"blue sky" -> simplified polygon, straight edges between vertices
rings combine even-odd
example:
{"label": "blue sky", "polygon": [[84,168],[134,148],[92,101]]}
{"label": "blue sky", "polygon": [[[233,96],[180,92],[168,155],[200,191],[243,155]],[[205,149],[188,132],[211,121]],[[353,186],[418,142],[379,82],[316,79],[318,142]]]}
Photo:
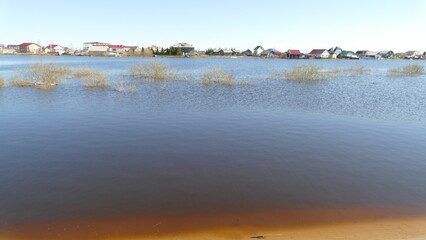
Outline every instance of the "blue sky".
{"label": "blue sky", "polygon": [[80,49],[85,41],[100,41],[118,44],[148,46],[153,44],[166,47],[179,42],[189,42],[199,49],[223,47],[242,49],[252,48],[259,44],[267,48],[276,48],[280,50],[295,48],[305,51],[314,48],[329,48],[336,45],[349,50],[365,49],[372,50],[380,50],[391,49],[395,51],[417,50],[426,51],[426,0],[359,0],[353,1],[321,0],[266,0],[262,1],[246,0],[217,0],[213,1],[191,0],[171,1],[167,0],[147,1],[134,1],[128,0],[114,1],[65,1],[59,0],[21,1],[0,0],[0,43],[11,44],[26,42],[38,42],[44,45],[55,43]]}

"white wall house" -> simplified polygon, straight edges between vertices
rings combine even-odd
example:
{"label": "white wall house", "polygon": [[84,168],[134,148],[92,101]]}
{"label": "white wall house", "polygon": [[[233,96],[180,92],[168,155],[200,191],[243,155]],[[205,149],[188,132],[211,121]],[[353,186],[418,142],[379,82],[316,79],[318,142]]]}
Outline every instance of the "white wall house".
{"label": "white wall house", "polygon": [[420,54],[421,55],[419,51],[418,51],[412,50],[414,51],[408,51],[404,54],[406,54],[406,58],[419,58]]}
{"label": "white wall house", "polygon": [[308,54],[314,58],[329,58],[330,54],[326,49],[314,49]]}
{"label": "white wall house", "polygon": [[32,54],[39,53],[41,50],[41,46],[37,44],[33,43],[23,43],[19,45],[19,52],[22,53],[34,53]]}
{"label": "white wall house", "polygon": [[94,55],[103,56],[107,54],[109,48],[108,45],[91,45],[90,47],[89,45],[88,51],[90,55]]}
{"label": "white wall house", "polygon": [[260,46],[255,47],[253,52],[253,56],[260,56],[261,54],[264,50],[264,49],[263,47],[259,45]]}
{"label": "white wall house", "polygon": [[56,53],[58,55],[60,55],[64,54],[65,50],[62,46],[56,44],[52,44],[50,45],[49,45],[44,48],[44,52],[47,54],[48,54],[51,53],[49,54]]}

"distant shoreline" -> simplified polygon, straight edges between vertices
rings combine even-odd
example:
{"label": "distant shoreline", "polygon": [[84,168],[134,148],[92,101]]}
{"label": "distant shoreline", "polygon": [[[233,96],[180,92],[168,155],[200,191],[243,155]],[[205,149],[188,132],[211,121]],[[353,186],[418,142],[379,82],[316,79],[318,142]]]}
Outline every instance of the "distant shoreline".
{"label": "distant shoreline", "polygon": [[41,56],[64,57],[89,57],[102,58],[100,57],[111,58],[131,57],[140,58],[210,58],[215,59],[213,58],[226,59],[277,59],[300,60],[349,60],[353,61],[360,60],[374,61],[393,60],[426,60],[426,58],[413,59],[397,58],[386,58],[378,60],[362,59],[335,58],[298,58],[294,59],[290,58],[270,57],[243,56],[213,56],[209,55],[193,56],[188,57],[180,56],[167,55],[149,56],[134,55],[120,56],[108,56],[74,55],[57,55],[39,54],[17,53],[12,54],[0,54],[0,55],[11,56],[15,55],[18,56]]}

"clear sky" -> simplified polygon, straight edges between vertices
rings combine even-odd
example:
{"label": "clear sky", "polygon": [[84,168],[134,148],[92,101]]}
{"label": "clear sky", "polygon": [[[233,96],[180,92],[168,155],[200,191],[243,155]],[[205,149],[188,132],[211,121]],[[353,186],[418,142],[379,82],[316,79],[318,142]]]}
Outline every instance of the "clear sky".
{"label": "clear sky", "polygon": [[274,48],[281,50],[296,48],[305,51],[315,48],[329,48],[336,45],[348,50],[364,49],[369,50],[390,50],[398,51],[415,50],[426,51],[426,0],[314,0],[217,0],[213,1],[193,0],[162,0],[150,1],[122,0],[118,1],[76,0],[72,1],[54,0],[0,0],[0,43],[9,44],[16,44],[24,42],[35,42],[44,45],[55,43],[75,48],[81,48],[84,41],[100,41],[116,44],[148,46],[153,44],[166,47],[179,42],[187,42],[193,44],[196,49],[217,48],[236,48],[242,50],[260,45],[266,48]]}

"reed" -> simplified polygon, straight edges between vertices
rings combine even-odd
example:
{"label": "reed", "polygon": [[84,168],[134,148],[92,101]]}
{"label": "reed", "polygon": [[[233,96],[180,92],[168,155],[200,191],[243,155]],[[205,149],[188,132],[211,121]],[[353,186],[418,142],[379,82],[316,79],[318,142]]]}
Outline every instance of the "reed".
{"label": "reed", "polygon": [[416,64],[411,64],[398,68],[389,69],[387,75],[390,76],[413,76],[418,75],[425,74],[425,71],[423,66]]}
{"label": "reed", "polygon": [[4,80],[2,76],[0,74],[0,87],[3,87],[4,85]]}
{"label": "reed", "polygon": [[142,62],[132,65],[131,64],[128,68],[131,76],[138,79],[142,79],[149,82],[155,82],[161,80],[178,80],[178,74],[170,69],[170,65],[156,61],[153,61],[149,62]]}
{"label": "reed", "polygon": [[235,84],[234,80],[235,76],[232,74],[227,72],[220,67],[218,66],[208,68],[204,69],[204,72],[201,80],[202,84],[207,85],[220,85],[231,86]]}

